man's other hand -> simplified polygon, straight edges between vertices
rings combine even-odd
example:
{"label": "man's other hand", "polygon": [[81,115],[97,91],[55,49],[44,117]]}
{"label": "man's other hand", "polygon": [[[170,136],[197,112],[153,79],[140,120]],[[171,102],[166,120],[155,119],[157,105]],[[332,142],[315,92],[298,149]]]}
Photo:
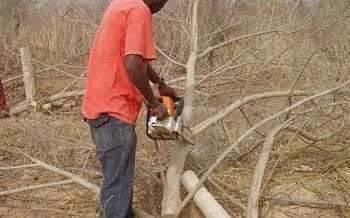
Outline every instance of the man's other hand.
{"label": "man's other hand", "polygon": [[181,96],[172,88],[164,83],[160,83],[162,84],[159,84],[159,94],[162,96],[167,96],[173,99],[173,100],[177,100],[181,99]]}
{"label": "man's other hand", "polygon": [[158,116],[159,119],[162,120],[168,117],[168,110],[163,104],[158,101],[156,101],[152,103],[148,106],[148,112],[150,116]]}

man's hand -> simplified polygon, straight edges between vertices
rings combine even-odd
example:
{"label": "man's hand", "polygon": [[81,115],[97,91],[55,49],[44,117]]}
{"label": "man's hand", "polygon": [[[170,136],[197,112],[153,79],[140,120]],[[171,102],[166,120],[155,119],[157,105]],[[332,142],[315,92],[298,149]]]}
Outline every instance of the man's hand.
{"label": "man's hand", "polygon": [[167,96],[173,99],[174,100],[179,100],[181,97],[174,89],[167,85],[164,82],[159,84],[159,94],[162,96]]}
{"label": "man's hand", "polygon": [[168,111],[168,110],[161,102],[157,101],[156,101],[152,103],[148,106],[148,112],[150,116],[158,116],[159,119],[162,120],[168,117],[169,116]]}
{"label": "man's hand", "polygon": [[147,67],[147,69],[150,80],[154,83],[159,85],[158,89],[161,96],[166,96],[171,97],[174,101],[181,99],[181,98],[174,89],[165,84],[164,80],[161,78],[159,76],[155,71],[151,65],[152,64],[148,64]]}

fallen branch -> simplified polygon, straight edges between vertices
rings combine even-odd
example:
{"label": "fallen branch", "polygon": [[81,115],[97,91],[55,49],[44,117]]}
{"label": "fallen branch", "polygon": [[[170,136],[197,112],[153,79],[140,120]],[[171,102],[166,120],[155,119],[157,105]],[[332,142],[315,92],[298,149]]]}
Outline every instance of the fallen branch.
{"label": "fallen branch", "polygon": [[72,74],[66,72],[56,67],[56,65],[52,65],[48,64],[36,59],[33,59],[34,62],[41,64],[51,69],[55,70],[55,71],[63,74],[69,77],[71,77],[75,79],[84,80],[84,78],[81,78]]}
{"label": "fallen branch", "polygon": [[[72,97],[78,96],[82,96],[84,94],[84,90],[78,90],[80,91],[62,92],[58,93],[48,97],[41,99],[43,100],[36,102],[42,105],[45,104],[62,99]],[[10,108],[10,113],[11,115],[15,115],[25,111],[29,109],[30,107],[26,102],[22,102]]]}
{"label": "fallen branch", "polygon": [[183,68],[186,68],[186,65],[175,60],[171,58],[163,52],[160,48],[156,47],[156,50],[164,57],[169,61],[174,64]]}
{"label": "fallen branch", "polygon": [[152,215],[158,217],[159,217],[157,210],[157,207],[155,202],[154,189],[154,183],[151,182],[151,178],[150,180],[149,178],[145,180],[145,182],[147,186],[147,192],[149,196],[148,199],[149,205],[151,212]]}
{"label": "fallen branch", "polygon": [[285,30],[279,29],[272,29],[274,30],[269,30],[256,33],[243,35],[238,37],[233,38],[224,42],[218,44],[214,46],[209,47],[203,51],[198,54],[198,59],[204,58],[206,56],[211,52],[217,49],[239,40],[251,37],[263,35],[276,32],[286,32]]}
{"label": "fallen branch", "polygon": [[296,132],[304,138],[311,141],[316,142],[322,141],[333,137],[338,134],[345,129],[346,125],[342,124],[339,128],[332,132],[328,134],[322,135],[324,136],[319,136],[302,130],[298,127],[293,125],[289,125],[284,129],[294,132]]}
{"label": "fallen branch", "polygon": [[58,174],[63,175],[67,177],[85,187],[92,190],[93,191],[98,194],[100,193],[100,187],[74,174],[64,170],[58,168],[48,164],[42,161],[29,156],[21,151],[20,151],[23,155],[33,162],[52,172],[54,172]]}
{"label": "fallen branch", "polygon": [[75,180],[71,179],[70,180],[66,180],[55,182],[45,184],[33,185],[25,187],[9,190],[4,191],[0,191],[0,196],[4,196],[14,194],[21,192],[37,190],[38,189],[42,189],[57,186],[67,185],[70,184],[75,183]]}
{"label": "fallen branch", "polygon": [[[231,195],[222,187],[216,182],[213,180],[211,176],[209,176],[207,180],[229,200],[230,200],[231,203],[238,206],[238,207],[244,211],[246,210],[246,206],[237,200],[232,197],[234,196]],[[203,172],[204,170],[204,168],[198,164],[193,156],[189,156],[191,157],[191,161],[193,161],[195,165],[199,170]]]}
{"label": "fallen branch", "polygon": [[142,164],[137,164],[137,167],[139,167],[151,177],[157,184],[162,186],[163,184],[162,180],[155,175],[151,170]]}
{"label": "fallen branch", "polygon": [[[290,199],[280,198],[268,196],[261,196],[261,200],[266,201],[272,201],[276,204],[283,205],[313,205],[323,207],[350,207],[350,203],[337,201],[327,201],[317,200],[297,199]],[[247,197],[248,195],[247,193],[243,192],[231,184],[229,184],[217,178],[214,178],[217,180],[225,186],[233,190],[238,195]],[[207,180],[209,181],[210,176]]]}
{"label": "fallen branch", "polygon": [[18,75],[20,76],[17,76],[4,80],[3,83],[5,85],[8,83],[13,82],[11,81],[22,79],[23,77],[23,75]]}
{"label": "fallen branch", "polygon": [[246,206],[237,200],[232,197],[234,196],[232,196],[217,183],[214,180],[209,177],[207,180],[228,199],[232,204],[236,205],[244,211],[246,210]]}
{"label": "fallen branch", "polygon": [[59,209],[50,208],[44,207],[35,207],[29,206],[31,207],[22,206],[17,204],[13,204],[3,203],[1,205],[0,203],[0,208],[2,207],[13,208],[17,208],[32,211],[39,211],[55,213],[62,214],[67,214],[72,216],[83,217],[85,218],[90,217],[95,217],[95,215],[92,215],[90,216],[86,214],[80,214],[67,211]]}
{"label": "fallen branch", "polygon": [[[282,97],[297,96],[308,96],[313,94],[314,92],[295,90],[292,92],[289,90],[285,91],[273,92],[267,92],[250,95],[236,101],[227,107],[223,109],[218,111],[217,113],[203,121],[200,124],[196,125],[193,129],[193,135],[197,135],[209,127],[213,124],[221,120],[233,111],[233,110],[237,109],[246,104],[253,101],[260,100],[268,98]],[[349,94],[350,90],[346,89],[343,89],[345,90],[339,93]]]}
{"label": "fallen branch", "polygon": [[[78,183],[84,187],[90,189],[97,194],[100,194],[100,188],[99,186],[88,181],[76,175],[66,171],[53,166],[46,163],[42,161],[29,156],[23,152],[19,150],[18,151],[33,162],[52,172],[54,172],[65,176]],[[154,217],[143,211],[134,207],[133,210],[133,211],[138,217],[149,218],[154,218]]]}
{"label": "fallen branch", "polygon": [[154,143],[156,151],[157,152],[159,157],[158,160],[160,175],[160,176],[163,186],[165,186],[166,182],[166,178],[164,172],[164,166],[167,164],[164,164],[164,163],[166,159],[161,151],[161,149],[157,140],[154,140]]}
{"label": "fallen branch", "polygon": [[25,165],[15,166],[4,167],[0,167],[0,170],[11,170],[20,169],[34,167],[41,166],[38,164],[29,164]]}
{"label": "fallen branch", "polygon": [[267,123],[292,110],[312,100],[337,91],[338,90],[350,84],[350,80],[349,80],[344,83],[336,87],[316,94],[306,98],[298,102],[271,116],[266,118],[248,130],[232,144],[224,151],[210,167],[204,174],[197,184],[193,191],[187,195],[176,211],[176,215],[178,216],[182,210],[196,193],[201,186],[208,177],[213,171],[225,158],[232,150],[248,136],[258,128]]}
{"label": "fallen branch", "polygon": [[250,102],[263,99],[270,98],[278,97],[299,96],[304,96],[311,95],[311,92],[302,91],[300,90],[296,90],[291,93],[290,90],[286,90],[288,91],[272,92],[268,92],[260,93],[248,96],[238,100],[233,103],[227,107],[221,110],[220,110],[214,115],[201,122],[200,124],[196,125],[193,129],[193,135],[197,135],[209,127],[213,124],[221,120],[233,111]]}
{"label": "fallen branch", "polygon": [[261,193],[261,188],[264,174],[267,162],[271,153],[273,144],[275,140],[275,137],[279,132],[287,123],[291,121],[291,119],[287,120],[287,121],[273,129],[267,136],[261,152],[256,166],[254,172],[250,187],[247,210],[246,217],[249,218],[257,218],[258,216],[258,206],[259,200]]}
{"label": "fallen branch", "polygon": [[282,198],[266,197],[261,198],[264,200],[272,201],[276,204],[283,205],[312,205],[324,207],[349,207],[350,209],[350,203],[337,201],[328,201],[316,200],[298,199],[286,199]]}

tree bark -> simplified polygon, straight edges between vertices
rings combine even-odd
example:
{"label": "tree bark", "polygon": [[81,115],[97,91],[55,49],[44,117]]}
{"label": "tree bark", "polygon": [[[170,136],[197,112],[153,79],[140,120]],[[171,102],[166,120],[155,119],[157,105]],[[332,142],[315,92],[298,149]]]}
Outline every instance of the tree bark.
{"label": "tree bark", "polygon": [[251,183],[250,188],[248,200],[247,212],[246,217],[249,218],[257,218],[258,216],[258,205],[261,193],[261,187],[266,166],[268,160],[271,152],[272,151],[272,147],[275,140],[275,137],[279,132],[290,120],[287,120],[287,121],[273,129],[267,136],[261,152],[259,156],[258,162],[255,168],[255,169]]}
{"label": "tree bark", "polygon": [[[196,195],[194,197],[194,201],[196,204],[200,209],[204,216],[208,218],[227,218],[231,217],[209,192],[205,187],[201,187],[198,191]],[[193,171],[187,170],[182,176],[182,183],[185,188],[189,193],[192,191],[196,184],[199,180],[195,173]]]}
{"label": "tree bark", "polygon": [[[172,155],[167,172],[166,178],[166,182],[163,193],[162,206],[162,217],[176,217],[175,212],[181,201],[180,196],[180,192],[181,176],[183,171],[186,158],[188,151],[189,142],[184,139],[180,139],[177,143],[176,149]],[[184,100],[185,103],[182,118],[183,116],[183,122],[184,128],[191,129],[192,121],[193,100],[193,96],[195,81],[195,69],[198,51],[198,29],[197,27],[198,23],[197,19],[198,9],[199,0],[194,0],[192,19],[191,51],[186,67],[187,74],[186,81],[186,90]]]}

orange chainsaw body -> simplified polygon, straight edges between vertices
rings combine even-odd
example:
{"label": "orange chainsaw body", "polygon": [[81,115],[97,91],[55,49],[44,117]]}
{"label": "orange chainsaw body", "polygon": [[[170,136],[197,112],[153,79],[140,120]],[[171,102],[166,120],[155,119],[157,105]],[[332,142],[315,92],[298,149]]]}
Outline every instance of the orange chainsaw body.
{"label": "orange chainsaw body", "polygon": [[179,135],[180,135],[182,130],[181,121],[181,115],[183,108],[183,100],[175,101],[171,98],[167,96],[159,96],[159,101],[167,108],[168,112],[168,117],[162,120],[161,120],[156,116],[147,116],[147,135],[151,138],[157,140],[177,140]]}

